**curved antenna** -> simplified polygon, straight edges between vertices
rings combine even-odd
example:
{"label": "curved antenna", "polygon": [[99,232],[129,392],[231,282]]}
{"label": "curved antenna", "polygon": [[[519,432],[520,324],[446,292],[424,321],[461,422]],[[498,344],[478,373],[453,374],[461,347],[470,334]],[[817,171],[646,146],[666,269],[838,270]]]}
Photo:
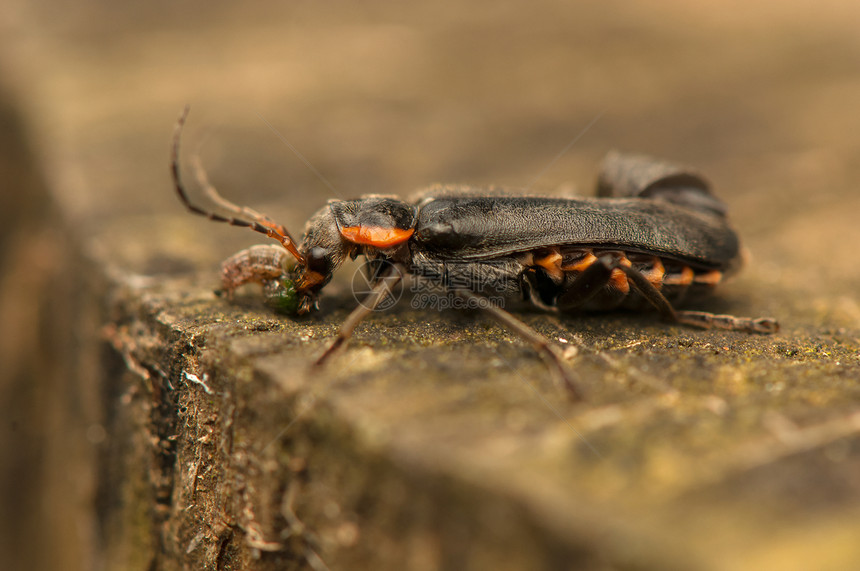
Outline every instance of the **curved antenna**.
{"label": "curved antenna", "polygon": [[216,212],[204,209],[192,203],[187,194],[181,180],[179,162],[179,146],[181,133],[191,106],[186,105],[177,121],[174,133],[171,150],[171,171],[175,189],[180,200],[190,212],[203,216],[213,221],[222,222],[239,227],[245,227],[274,239],[281,243],[288,252],[302,265],[306,265],[306,260],[298,251],[295,240],[291,236],[285,227],[279,224],[249,208],[243,208],[223,198],[208,181],[201,166],[196,163],[198,180],[209,198],[218,205],[232,212],[249,217],[250,221],[239,218],[224,216]]}

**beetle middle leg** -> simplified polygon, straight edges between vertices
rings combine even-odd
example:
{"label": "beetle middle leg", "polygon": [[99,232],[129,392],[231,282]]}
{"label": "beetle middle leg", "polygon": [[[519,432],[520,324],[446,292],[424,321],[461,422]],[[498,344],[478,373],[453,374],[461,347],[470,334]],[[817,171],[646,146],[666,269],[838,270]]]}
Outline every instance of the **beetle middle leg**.
{"label": "beetle middle leg", "polygon": [[[552,369],[560,379],[563,386],[574,400],[584,400],[584,395],[582,390],[574,379],[572,372],[566,365],[561,350],[546,338],[508,312],[490,303],[475,303],[482,309],[488,312],[498,321],[513,331],[523,339],[531,344],[538,353],[543,356]],[[449,292],[465,299],[477,302],[485,298],[467,289],[449,289]]]}
{"label": "beetle middle leg", "polygon": [[555,305],[561,312],[582,307],[591,300],[611,281],[614,268],[615,259],[609,256],[605,256],[606,264],[598,258],[580,273],[569,287],[563,293],[559,295]]}

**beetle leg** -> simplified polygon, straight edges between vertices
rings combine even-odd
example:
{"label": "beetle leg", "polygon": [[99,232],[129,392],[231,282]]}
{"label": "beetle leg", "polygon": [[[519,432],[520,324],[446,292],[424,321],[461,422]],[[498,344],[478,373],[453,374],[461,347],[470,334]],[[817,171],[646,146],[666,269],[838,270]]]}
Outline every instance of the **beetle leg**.
{"label": "beetle leg", "polygon": [[642,272],[631,266],[621,262],[622,259],[611,255],[604,255],[590,265],[583,271],[557,300],[557,307],[562,311],[578,307],[586,303],[604,286],[610,281],[612,273],[615,269],[620,269],[643,298],[653,305],[665,320],[705,329],[713,328],[767,334],[776,332],[779,328],[778,322],[772,318],[748,318],[697,311],[676,310],[667,299]]}
{"label": "beetle leg", "polygon": [[348,341],[357,325],[380,304],[391,291],[394,286],[402,279],[406,271],[405,267],[399,264],[395,264],[384,274],[374,286],[370,293],[350,314],[344,321],[336,338],[315,362],[315,366],[323,365],[325,361]]}
{"label": "beetle leg", "polygon": [[479,307],[492,315],[495,319],[508,328],[512,330],[523,339],[531,344],[534,348],[545,360],[560,379],[563,386],[574,400],[584,400],[584,395],[582,390],[574,379],[572,371],[566,366],[561,350],[546,338],[508,312],[490,303],[478,303],[483,297],[467,289],[448,289],[451,293],[468,300],[474,300]]}
{"label": "beetle leg", "polygon": [[740,317],[724,314],[716,314],[698,311],[676,311],[678,322],[693,326],[707,329],[711,328],[767,334],[776,333],[779,329],[779,324],[775,318],[750,318]]}
{"label": "beetle leg", "polygon": [[610,256],[605,256],[595,261],[582,271],[564,292],[558,296],[556,306],[562,312],[582,306],[590,300],[610,281],[614,267],[612,263],[615,259]]}
{"label": "beetle leg", "polygon": [[638,270],[632,267],[620,265],[613,260],[608,260],[604,258],[600,259],[599,263],[619,268],[625,273],[637,291],[656,308],[664,319],[691,326],[706,329],[712,328],[757,333],[769,334],[778,331],[780,325],[774,318],[745,318],[699,311],[675,310],[663,294]]}

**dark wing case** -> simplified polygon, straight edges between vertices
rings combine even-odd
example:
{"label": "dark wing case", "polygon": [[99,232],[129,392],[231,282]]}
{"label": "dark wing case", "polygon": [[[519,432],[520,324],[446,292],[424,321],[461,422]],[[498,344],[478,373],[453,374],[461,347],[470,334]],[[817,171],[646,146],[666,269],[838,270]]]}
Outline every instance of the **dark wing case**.
{"label": "dark wing case", "polygon": [[707,268],[727,269],[739,255],[739,243],[736,235],[723,216],[695,210],[659,199],[645,198],[617,198],[573,199],[530,197],[503,197],[449,196],[425,201],[420,207],[414,239],[429,253],[449,259],[473,260],[486,259],[547,246],[570,245],[613,248],[652,253],[677,259]]}

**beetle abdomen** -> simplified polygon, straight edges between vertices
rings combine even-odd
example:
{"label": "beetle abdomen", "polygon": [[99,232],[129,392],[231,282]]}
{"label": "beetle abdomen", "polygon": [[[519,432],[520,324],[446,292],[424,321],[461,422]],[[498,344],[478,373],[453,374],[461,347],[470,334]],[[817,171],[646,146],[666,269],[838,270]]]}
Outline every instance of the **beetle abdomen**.
{"label": "beetle abdomen", "polygon": [[594,293],[583,289],[580,281],[575,287],[574,282],[587,270],[605,256],[611,256],[618,265],[632,267],[640,273],[671,302],[678,303],[688,296],[698,296],[709,293],[723,278],[723,271],[694,267],[681,261],[644,252],[628,252],[616,249],[555,247],[537,250],[524,254],[522,261],[525,268],[523,276],[531,291],[533,301],[539,305],[555,307],[563,311],[594,310],[609,310],[618,308],[641,309],[650,305],[640,294],[622,269],[613,268],[609,277]]}

